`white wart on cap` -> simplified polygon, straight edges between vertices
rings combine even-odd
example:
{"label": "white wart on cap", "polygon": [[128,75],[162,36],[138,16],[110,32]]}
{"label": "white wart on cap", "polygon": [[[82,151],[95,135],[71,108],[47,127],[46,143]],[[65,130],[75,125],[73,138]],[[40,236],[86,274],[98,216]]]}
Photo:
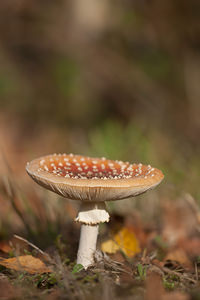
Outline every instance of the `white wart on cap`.
{"label": "white wart on cap", "polygon": [[68,154],[53,154],[36,159],[27,164],[26,170],[31,177],[39,184],[50,190],[70,199],[85,201],[101,202],[117,200],[135,196],[153,188],[161,182],[164,177],[163,173],[159,170],[150,166],[151,165],[133,164],[127,162],[108,160],[104,158],[92,158],[79,155]]}

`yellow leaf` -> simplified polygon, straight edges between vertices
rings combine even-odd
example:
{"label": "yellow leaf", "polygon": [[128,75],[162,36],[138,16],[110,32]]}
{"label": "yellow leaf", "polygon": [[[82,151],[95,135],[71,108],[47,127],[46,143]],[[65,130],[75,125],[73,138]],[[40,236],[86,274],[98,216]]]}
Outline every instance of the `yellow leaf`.
{"label": "yellow leaf", "polygon": [[101,250],[104,252],[110,253],[111,254],[115,253],[120,249],[118,245],[112,240],[109,240],[105,241],[105,242],[101,244]]}
{"label": "yellow leaf", "polygon": [[120,250],[126,255],[129,257],[133,257],[135,254],[140,252],[141,251],[138,240],[137,239],[135,235],[132,231],[125,227],[124,227],[114,236],[113,240],[109,240],[102,243],[101,248],[103,252],[106,252],[111,254],[115,253],[119,250]]}
{"label": "yellow leaf", "polygon": [[19,271],[25,271],[31,274],[44,273],[48,273],[52,271],[41,261],[41,260],[30,255],[26,255],[24,256],[20,256],[12,258],[6,259],[4,259],[0,258],[0,265],[1,265],[7,268]]}

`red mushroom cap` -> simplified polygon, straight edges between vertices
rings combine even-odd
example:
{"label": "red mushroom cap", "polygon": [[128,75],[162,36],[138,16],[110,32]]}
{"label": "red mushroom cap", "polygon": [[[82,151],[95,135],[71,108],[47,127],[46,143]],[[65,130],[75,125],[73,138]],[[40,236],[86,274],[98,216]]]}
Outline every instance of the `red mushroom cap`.
{"label": "red mushroom cap", "polygon": [[127,162],[108,160],[104,158],[94,158],[70,154],[53,154],[36,159],[27,164],[26,170],[31,177],[39,184],[50,190],[70,199],[86,201],[92,201],[96,202],[103,201],[110,201],[122,199],[137,195],[153,188],[161,182],[164,177],[163,173],[159,170],[148,165],[136,164],[131,164]]}

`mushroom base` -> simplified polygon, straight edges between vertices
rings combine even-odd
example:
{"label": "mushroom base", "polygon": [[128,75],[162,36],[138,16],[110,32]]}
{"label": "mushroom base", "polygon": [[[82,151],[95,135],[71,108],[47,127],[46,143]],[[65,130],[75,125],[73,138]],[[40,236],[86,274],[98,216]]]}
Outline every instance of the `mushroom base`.
{"label": "mushroom base", "polygon": [[86,269],[94,263],[94,254],[96,250],[96,246],[98,233],[99,225],[92,226],[90,225],[84,225],[84,223],[81,227],[80,239],[79,243],[79,247],[77,257],[77,264],[81,264]]}

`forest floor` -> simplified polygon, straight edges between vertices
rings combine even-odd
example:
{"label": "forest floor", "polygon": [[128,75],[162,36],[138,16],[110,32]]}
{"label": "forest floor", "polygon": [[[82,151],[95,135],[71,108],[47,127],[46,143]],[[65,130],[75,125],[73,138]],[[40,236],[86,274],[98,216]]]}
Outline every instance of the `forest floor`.
{"label": "forest floor", "polygon": [[[25,171],[26,162],[30,159],[38,156],[41,151],[41,144],[44,144],[43,151],[47,153],[52,151],[56,143],[52,141],[52,135],[49,143],[49,136],[45,131],[43,137],[37,137],[34,141],[25,137],[17,135],[13,137],[14,127],[9,133],[8,126],[4,126],[4,133],[1,138],[6,146],[0,157],[0,299],[78,299],[82,300],[97,299],[106,300],[110,299],[161,300],[200,300],[200,210],[196,199],[189,193],[180,193],[180,182],[177,188],[170,180],[167,173],[162,184],[154,190],[133,199],[108,204],[108,210],[110,214],[110,223],[100,225],[100,230],[94,266],[84,270],[76,262],[76,256],[80,231],[80,225],[73,221],[76,216],[78,208],[78,203],[68,201],[36,185],[27,175]],[[29,144],[18,143],[22,138],[29,141]]]}

